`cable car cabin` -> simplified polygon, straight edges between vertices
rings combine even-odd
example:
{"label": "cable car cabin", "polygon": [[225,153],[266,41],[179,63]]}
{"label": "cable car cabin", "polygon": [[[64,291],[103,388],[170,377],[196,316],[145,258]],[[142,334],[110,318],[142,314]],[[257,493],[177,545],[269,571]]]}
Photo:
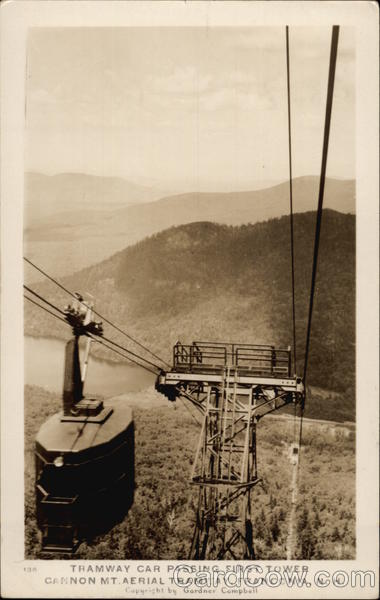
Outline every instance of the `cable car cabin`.
{"label": "cable car cabin", "polygon": [[291,352],[290,347],[283,349],[268,345],[239,344],[216,342],[202,342],[196,341],[189,345],[184,345],[179,342],[173,347],[173,371],[180,372],[203,373],[219,372],[227,367],[244,375],[271,377],[289,377],[291,369]]}
{"label": "cable car cabin", "polygon": [[41,426],[35,442],[37,523],[42,532],[42,550],[49,552],[74,552],[82,539],[105,531],[122,519],[133,502],[134,482],[134,427],[131,409],[120,399],[112,399],[107,401],[84,399],[78,377],[78,340],[73,338],[66,346],[65,377],[63,397],[63,411],[52,416]]}

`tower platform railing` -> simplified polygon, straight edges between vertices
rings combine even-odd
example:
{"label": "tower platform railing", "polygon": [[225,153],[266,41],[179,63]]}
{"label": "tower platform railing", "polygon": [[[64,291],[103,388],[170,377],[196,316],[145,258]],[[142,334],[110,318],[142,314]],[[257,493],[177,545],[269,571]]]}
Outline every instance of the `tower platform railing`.
{"label": "tower platform railing", "polygon": [[269,345],[253,344],[240,344],[216,342],[202,342],[196,341],[192,344],[186,345],[177,342],[173,349],[173,371],[180,372],[213,372],[227,367],[237,371],[242,374],[261,375],[267,377],[289,377],[291,373],[291,348],[278,348]]}

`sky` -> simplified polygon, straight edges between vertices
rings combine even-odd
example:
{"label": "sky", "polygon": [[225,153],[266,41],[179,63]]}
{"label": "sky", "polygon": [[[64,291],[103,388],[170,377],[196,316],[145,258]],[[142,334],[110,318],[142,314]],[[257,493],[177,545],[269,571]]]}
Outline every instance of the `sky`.
{"label": "sky", "polygon": [[[25,170],[52,174],[64,172],[79,172],[103,176],[119,176],[137,183],[179,191],[227,191],[258,188],[288,179],[289,174],[285,34],[285,27],[225,28],[194,28],[186,27],[87,28],[31,29],[29,33],[27,58]],[[290,51],[293,175],[319,175],[320,169],[331,34],[328,27],[290,27]],[[340,32],[328,162],[328,177],[355,178],[355,29],[342,27]]]}

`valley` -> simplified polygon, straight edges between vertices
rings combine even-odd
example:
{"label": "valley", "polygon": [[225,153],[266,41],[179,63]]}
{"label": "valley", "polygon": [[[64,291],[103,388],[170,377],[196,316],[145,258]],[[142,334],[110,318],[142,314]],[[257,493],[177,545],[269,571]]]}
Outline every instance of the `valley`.
{"label": "valley", "polygon": [[[96,310],[170,362],[172,347],[178,339],[183,343],[198,339],[288,345],[292,343],[289,229],[289,217],[282,217],[253,225],[231,226],[205,222],[193,223],[170,228],[121,251],[108,259],[63,279],[62,283],[71,290],[91,293],[96,299]],[[339,400],[319,401],[307,406],[308,416],[324,419],[355,420],[355,253],[355,217],[326,209],[324,216],[312,334],[309,377],[309,384],[330,394],[339,394]],[[297,325],[298,356],[302,357],[304,347],[315,217],[315,212],[295,214],[296,319]],[[28,335],[67,339],[70,334],[68,327],[28,303],[25,308],[25,330]],[[62,308],[69,300],[68,296],[48,281],[34,286],[35,290]],[[136,351],[126,339],[106,326],[106,335]],[[100,355],[110,358],[111,352],[102,349]],[[298,360],[297,373],[302,372],[302,360]]]}

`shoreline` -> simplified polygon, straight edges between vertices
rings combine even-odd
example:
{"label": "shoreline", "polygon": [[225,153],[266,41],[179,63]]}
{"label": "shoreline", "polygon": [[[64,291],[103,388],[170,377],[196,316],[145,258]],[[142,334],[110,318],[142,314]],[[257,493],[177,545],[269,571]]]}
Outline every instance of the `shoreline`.
{"label": "shoreline", "polygon": [[[91,355],[96,361],[110,364],[111,365],[126,365],[132,368],[138,368],[138,366],[133,363],[128,361],[128,358],[123,359],[116,356],[114,357],[112,351],[103,350],[102,346],[92,345]],[[37,335],[33,333],[28,333],[24,331],[24,347],[25,345],[25,339],[28,338],[38,341],[47,341],[58,342],[64,344],[71,338],[60,337],[56,335]]]}

